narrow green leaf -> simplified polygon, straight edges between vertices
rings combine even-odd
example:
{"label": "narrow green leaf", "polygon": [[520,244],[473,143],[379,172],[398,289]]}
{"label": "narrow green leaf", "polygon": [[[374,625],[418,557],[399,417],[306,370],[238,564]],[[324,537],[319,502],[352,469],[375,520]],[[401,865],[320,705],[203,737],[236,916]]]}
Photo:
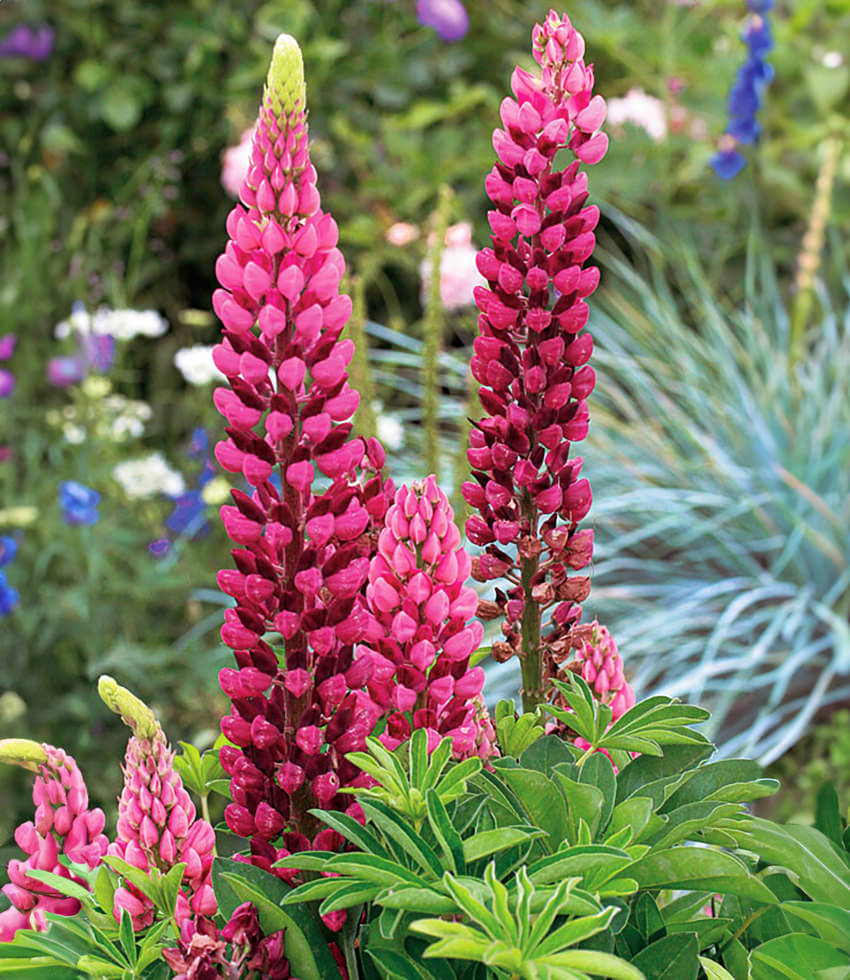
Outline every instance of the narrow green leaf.
{"label": "narrow green leaf", "polygon": [[453,825],[443,803],[435,789],[427,789],[426,794],[426,802],[428,823],[450,865],[450,869],[458,874],[465,874],[466,868],[462,840]]}
{"label": "narrow green leaf", "polygon": [[119,933],[121,946],[131,967],[135,967],[137,960],[137,951],[132,919],[126,909],[122,909],[119,926]]}

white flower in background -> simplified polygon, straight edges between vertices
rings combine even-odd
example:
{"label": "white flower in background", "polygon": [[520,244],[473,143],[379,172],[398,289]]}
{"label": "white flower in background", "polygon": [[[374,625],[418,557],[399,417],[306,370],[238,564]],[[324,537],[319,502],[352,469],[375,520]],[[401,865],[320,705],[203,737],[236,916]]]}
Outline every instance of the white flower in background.
{"label": "white flower in background", "polygon": [[113,468],[113,477],[122,487],[127,496],[132,499],[145,499],[160,493],[170,496],[177,496],[185,491],[185,481],[180,473],[171,468],[161,453],[155,452],[144,458],[122,462]]}
{"label": "white flower in background", "polygon": [[404,440],[404,428],[397,416],[383,413],[381,403],[375,403],[376,429],[377,437],[387,450],[394,451],[400,449]]}
{"label": "white flower in background", "polygon": [[108,334],[118,340],[129,340],[137,336],[158,337],[167,331],[168,323],[159,313],[153,310],[142,311],[131,309],[113,310],[102,306],[92,315],[84,309],[75,309],[67,319],[59,323],[54,330],[54,336],[58,339],[64,339],[75,333],[83,335],[94,334],[101,335]]}
{"label": "white flower in background", "polygon": [[224,376],[215,365],[212,358],[213,346],[195,345],[190,347],[179,349],[175,354],[173,360],[175,365],[187,382],[195,386],[201,386],[209,384],[215,381],[223,380]]}
{"label": "white flower in background", "polygon": [[168,322],[154,310],[137,311],[132,309],[112,310],[102,308],[94,315],[93,332],[100,334],[108,334],[119,340],[128,340],[138,336],[157,337],[163,335],[168,329]]}
{"label": "white flower in background", "polygon": [[76,308],[72,312],[67,320],[62,321],[54,328],[54,335],[56,339],[65,339],[73,333],[86,335],[92,332],[92,325],[93,317],[83,308]]}
{"label": "white flower in background", "polygon": [[142,421],[131,415],[121,415],[113,419],[109,428],[109,434],[112,440],[116,442],[122,442],[131,439],[140,438],[144,432],[144,425]]}
{"label": "white flower in background", "polygon": [[844,58],[840,51],[830,51],[823,54],[822,63],[825,67],[832,69],[840,67],[844,62]]}
{"label": "white flower in background", "polygon": [[661,142],[667,138],[667,122],[664,104],[657,98],[648,94],[640,88],[631,88],[624,97],[608,99],[607,119],[610,126],[615,127],[628,123],[643,129],[654,142]]}
{"label": "white flower in background", "polygon": [[82,444],[85,441],[86,435],[85,429],[75,423],[70,422],[66,422],[62,428],[64,438],[69,444],[76,445]]}

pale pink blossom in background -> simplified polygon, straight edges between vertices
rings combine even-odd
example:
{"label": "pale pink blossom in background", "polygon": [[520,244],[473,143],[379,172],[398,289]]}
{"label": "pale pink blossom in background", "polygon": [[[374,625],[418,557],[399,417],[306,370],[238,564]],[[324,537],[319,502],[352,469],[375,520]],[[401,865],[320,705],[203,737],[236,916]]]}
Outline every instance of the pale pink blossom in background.
{"label": "pale pink blossom in background", "polygon": [[226,191],[234,198],[238,197],[241,186],[249,167],[251,150],[251,139],[253,131],[253,126],[243,133],[237,146],[232,146],[225,149],[222,154],[222,165],[221,182]]}
{"label": "pale pink blossom in background", "polygon": [[403,247],[419,237],[419,230],[415,225],[405,222],[396,222],[386,232],[386,241],[390,244],[397,247]]}
{"label": "pale pink blossom in background", "polygon": [[624,97],[608,99],[608,122],[613,127],[621,126],[626,123],[642,128],[654,142],[661,142],[666,139],[668,127],[664,104],[657,98],[650,95],[640,88],[631,88]]}
{"label": "pale pink blossom in background", "polygon": [[[476,263],[477,248],[472,244],[472,226],[467,222],[462,222],[449,227],[446,232],[440,267],[440,296],[444,308],[449,311],[461,309],[474,303],[473,291],[476,285],[486,286],[486,281],[478,270]],[[430,287],[431,265],[430,260],[426,257],[421,266],[423,301]]]}

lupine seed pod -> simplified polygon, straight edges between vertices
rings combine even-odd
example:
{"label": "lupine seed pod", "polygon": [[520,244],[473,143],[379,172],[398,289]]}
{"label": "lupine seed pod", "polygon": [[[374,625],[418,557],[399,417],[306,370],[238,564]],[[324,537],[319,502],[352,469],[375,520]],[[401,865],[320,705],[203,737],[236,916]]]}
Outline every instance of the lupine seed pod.
{"label": "lupine seed pod", "polygon": [[48,871],[82,884],[58,859],[61,853],[73,862],[93,868],[99,864],[109,844],[103,832],[105,818],[101,809],[88,809],[88,794],[82,774],[73,758],[59,748],[23,739],[0,740],[0,761],[19,765],[37,773],[33,788],[33,801],[36,806],[34,820],[21,824],[15,832],[15,840],[27,856],[24,860],[12,859],[7,866],[9,883],[2,888],[12,905],[0,914],[0,941],[10,941],[18,929],[45,929],[45,912],[72,916],[81,909],[79,901],[67,897],[27,874],[34,870]]}
{"label": "lupine seed pod", "polygon": [[452,736],[454,756],[462,758],[477,754],[488,759],[494,742],[493,729],[480,697],[485,675],[482,667],[469,668],[469,659],[482,640],[483,626],[472,618],[477,606],[477,593],[464,585],[470,573],[470,559],[464,548],[447,499],[433,476],[398,490],[378,540],[378,552],[371,561],[367,594],[372,620],[368,633],[373,668],[367,686],[373,699],[391,713],[382,740],[391,749],[410,736],[412,728],[424,728],[435,738]]}
{"label": "lupine seed pod", "polygon": [[[124,787],[118,803],[117,839],[109,845],[108,853],[146,872],[156,869],[165,874],[178,863],[186,863],[176,914],[179,921],[195,915],[210,916],[215,914],[217,906],[210,880],[215,841],[214,831],[206,821],[196,817],[195,808],[173,765],[174,755],[167,742],[163,731],[150,708],[106,674],[98,681],[98,690],[103,700],[133,730],[124,757]],[[123,908],[129,912],[136,930],[147,927],[154,919],[154,907],[148,898],[128,882],[115,890],[114,913],[118,920]]]}
{"label": "lupine seed pod", "polygon": [[[472,430],[468,455],[475,481],[464,484],[464,499],[477,511],[466,524],[467,537],[485,550],[472,571],[481,581],[506,577],[511,587],[495,595],[504,616],[504,641],[493,645],[497,660],[518,653],[522,660],[524,709],[529,710],[542,699],[546,656],[569,648],[568,630],[577,622],[590,584],[587,578],[568,575],[590,563],[593,531],[577,529],[592,504],[589,482],[581,477],[582,457],[570,457],[571,446],[586,437],[588,426],[587,400],[596,378],[588,363],[593,347],[591,335],[582,332],[590,312],[585,301],[599,283],[599,269],[585,266],[594,247],[599,208],[587,205],[587,177],[578,167],[598,162],[607,150],[607,137],[598,131],[607,111],[603,97],[593,95],[594,69],[583,61],[584,40],[565,17],[552,12],[533,32],[533,54],[541,69],[539,76],[517,68],[511,80],[516,99],[506,98],[501,105],[502,128],[495,131],[493,141],[498,158],[484,185],[495,207],[489,213],[493,246],[480,251],[477,266],[489,283],[475,292],[480,315],[471,368],[479,383],[484,416]],[[556,156],[567,149],[576,159],[562,171],[555,168]]]}
{"label": "lupine seed pod", "polygon": [[[218,584],[237,604],[226,612],[222,638],[234,651],[238,667],[220,672],[221,686],[233,705],[221,728],[232,744],[223,748],[220,761],[231,778],[232,801],[224,814],[230,830],[251,840],[251,860],[268,870],[277,858],[307,845],[319,826],[310,808],[349,808],[352,799],[338,791],[359,776],[344,754],[362,747],[381,710],[364,692],[369,665],[354,659],[354,644],[361,640],[366,619],[363,596],[374,539],[388,506],[381,474],[385,454],[375,439],[351,438],[351,419],[359,401],[346,376],[354,344],[339,337],[351,311],[351,300],[338,292],[344,266],[333,218],[321,210],[315,171],[309,159],[302,60],[296,41],[283,34],[276,43],[263,101],[253,133],[250,165],[237,204],[226,221],[230,240],[215,266],[219,283],[212,302],[225,330],[213,358],[230,384],[215,391],[215,404],[228,421],[227,438],[215,448],[222,467],[243,476],[254,489],[252,495],[233,490],[234,506],[221,508],[225,529],[239,547],[232,552],[236,568],[220,571]],[[286,654],[280,659],[264,635],[282,638]],[[325,490],[315,487],[316,468],[331,483]]]}

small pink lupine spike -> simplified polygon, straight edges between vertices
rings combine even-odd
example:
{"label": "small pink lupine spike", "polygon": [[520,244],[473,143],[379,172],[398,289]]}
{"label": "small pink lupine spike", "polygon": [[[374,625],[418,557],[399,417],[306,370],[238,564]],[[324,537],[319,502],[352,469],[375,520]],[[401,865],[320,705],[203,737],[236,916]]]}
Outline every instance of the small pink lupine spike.
{"label": "small pink lupine spike", "polygon": [[[253,492],[233,491],[234,505],[222,508],[222,520],[237,549],[232,552],[238,575],[226,570],[218,581],[237,604],[226,612],[221,638],[233,649],[238,668],[221,671],[221,686],[233,703],[222,729],[234,744],[222,750],[221,761],[231,778],[231,802],[224,814],[231,831],[251,839],[251,861],[267,870],[296,843],[320,829],[309,809],[319,806],[346,809],[351,797],[338,792],[358,775],[344,753],[363,746],[382,709],[362,693],[370,665],[354,661],[354,644],[363,638],[366,619],[363,596],[374,542],[393,488],[380,477],[385,455],[377,441],[352,438],[352,419],[359,397],[348,385],[347,366],[353,354],[352,343],[340,337],[351,310],[351,300],[338,292],[345,265],[337,244],[337,225],[323,210],[309,153],[303,64],[297,42],[283,34],[276,42],[239,203],[227,219],[228,242],[215,267],[219,283],[212,302],[224,328],[213,358],[230,385],[217,391],[215,404],[229,424],[215,454],[225,470],[243,475]],[[286,656],[279,659],[265,634],[284,638]],[[298,739],[305,728],[319,736]]]}
{"label": "small pink lupine spike", "polygon": [[28,876],[31,870],[48,871],[82,884],[58,859],[62,853],[75,863],[97,867],[109,844],[103,832],[105,820],[101,809],[88,810],[88,795],[82,775],[73,758],[59,748],[22,739],[0,740],[0,761],[20,765],[37,773],[33,788],[33,801],[36,805],[36,820],[19,825],[15,833],[15,840],[27,856],[24,860],[13,859],[8,866],[9,884],[2,888],[13,905],[0,915],[0,941],[10,941],[19,928],[45,929],[45,912],[71,916],[79,910],[81,904]]}
{"label": "small pink lupine spike", "polygon": [[608,629],[595,621],[576,629],[574,639],[577,644],[572,666],[588,683],[599,699],[612,708],[614,722],[635,704],[635,693],[625,677],[623,662],[615,642]]}
{"label": "small pink lupine spike", "polygon": [[[533,51],[539,75],[516,68],[511,82],[516,99],[506,98],[501,105],[502,126],[492,137],[498,160],[484,185],[495,207],[488,213],[493,243],[478,254],[478,267],[488,284],[476,290],[480,336],[475,340],[471,371],[480,384],[480,400],[486,415],[472,429],[468,454],[474,480],[463,485],[464,498],[477,512],[466,523],[467,536],[485,552],[474,564],[473,575],[483,582],[513,572],[509,588],[498,596],[504,639],[492,648],[499,661],[518,653],[522,662],[524,708],[529,711],[545,696],[544,681],[553,661],[567,652],[569,630],[578,622],[590,582],[586,577],[568,577],[568,569],[581,569],[591,562],[592,537],[577,528],[592,504],[589,482],[580,477],[582,458],[570,456],[571,444],[586,437],[588,422],[587,400],[596,379],[587,362],[593,347],[589,336],[581,333],[589,317],[586,299],[598,285],[598,270],[583,267],[594,247],[598,208],[587,205],[587,179],[579,164],[595,164],[605,153],[608,137],[597,131],[605,116],[605,100],[593,95],[594,69],[583,61],[584,41],[567,18],[552,11],[533,31]],[[565,170],[556,168],[556,157],[566,149],[576,158]]]}
{"label": "small pink lupine spike", "polygon": [[452,736],[454,756],[462,758],[477,754],[487,759],[493,750],[494,733],[480,695],[484,678],[482,667],[469,668],[469,656],[480,644],[484,629],[478,621],[470,621],[478,603],[475,591],[465,586],[471,561],[460,543],[460,535],[448,500],[432,475],[422,482],[399,488],[378,539],[378,551],[371,561],[366,595],[372,617],[367,650],[374,664],[367,686],[373,700],[392,713],[381,739],[389,747],[394,747],[411,734],[411,725],[405,713],[412,712],[413,728],[429,728],[439,736]]}
{"label": "small pink lupine spike", "polygon": [[[195,808],[173,765],[174,755],[156,718],[146,705],[106,674],[98,681],[98,691],[107,706],[120,715],[133,731],[124,758],[124,787],[119,799],[117,836],[107,852],[145,871],[156,869],[164,873],[178,863],[186,863],[176,914],[178,921],[193,915],[210,916],[216,913],[216,903],[211,887],[210,876],[215,844],[215,833],[207,821],[196,817]],[[128,882],[115,891],[114,915],[119,920],[122,908],[130,914],[135,931],[152,924],[155,910],[151,901]]]}

